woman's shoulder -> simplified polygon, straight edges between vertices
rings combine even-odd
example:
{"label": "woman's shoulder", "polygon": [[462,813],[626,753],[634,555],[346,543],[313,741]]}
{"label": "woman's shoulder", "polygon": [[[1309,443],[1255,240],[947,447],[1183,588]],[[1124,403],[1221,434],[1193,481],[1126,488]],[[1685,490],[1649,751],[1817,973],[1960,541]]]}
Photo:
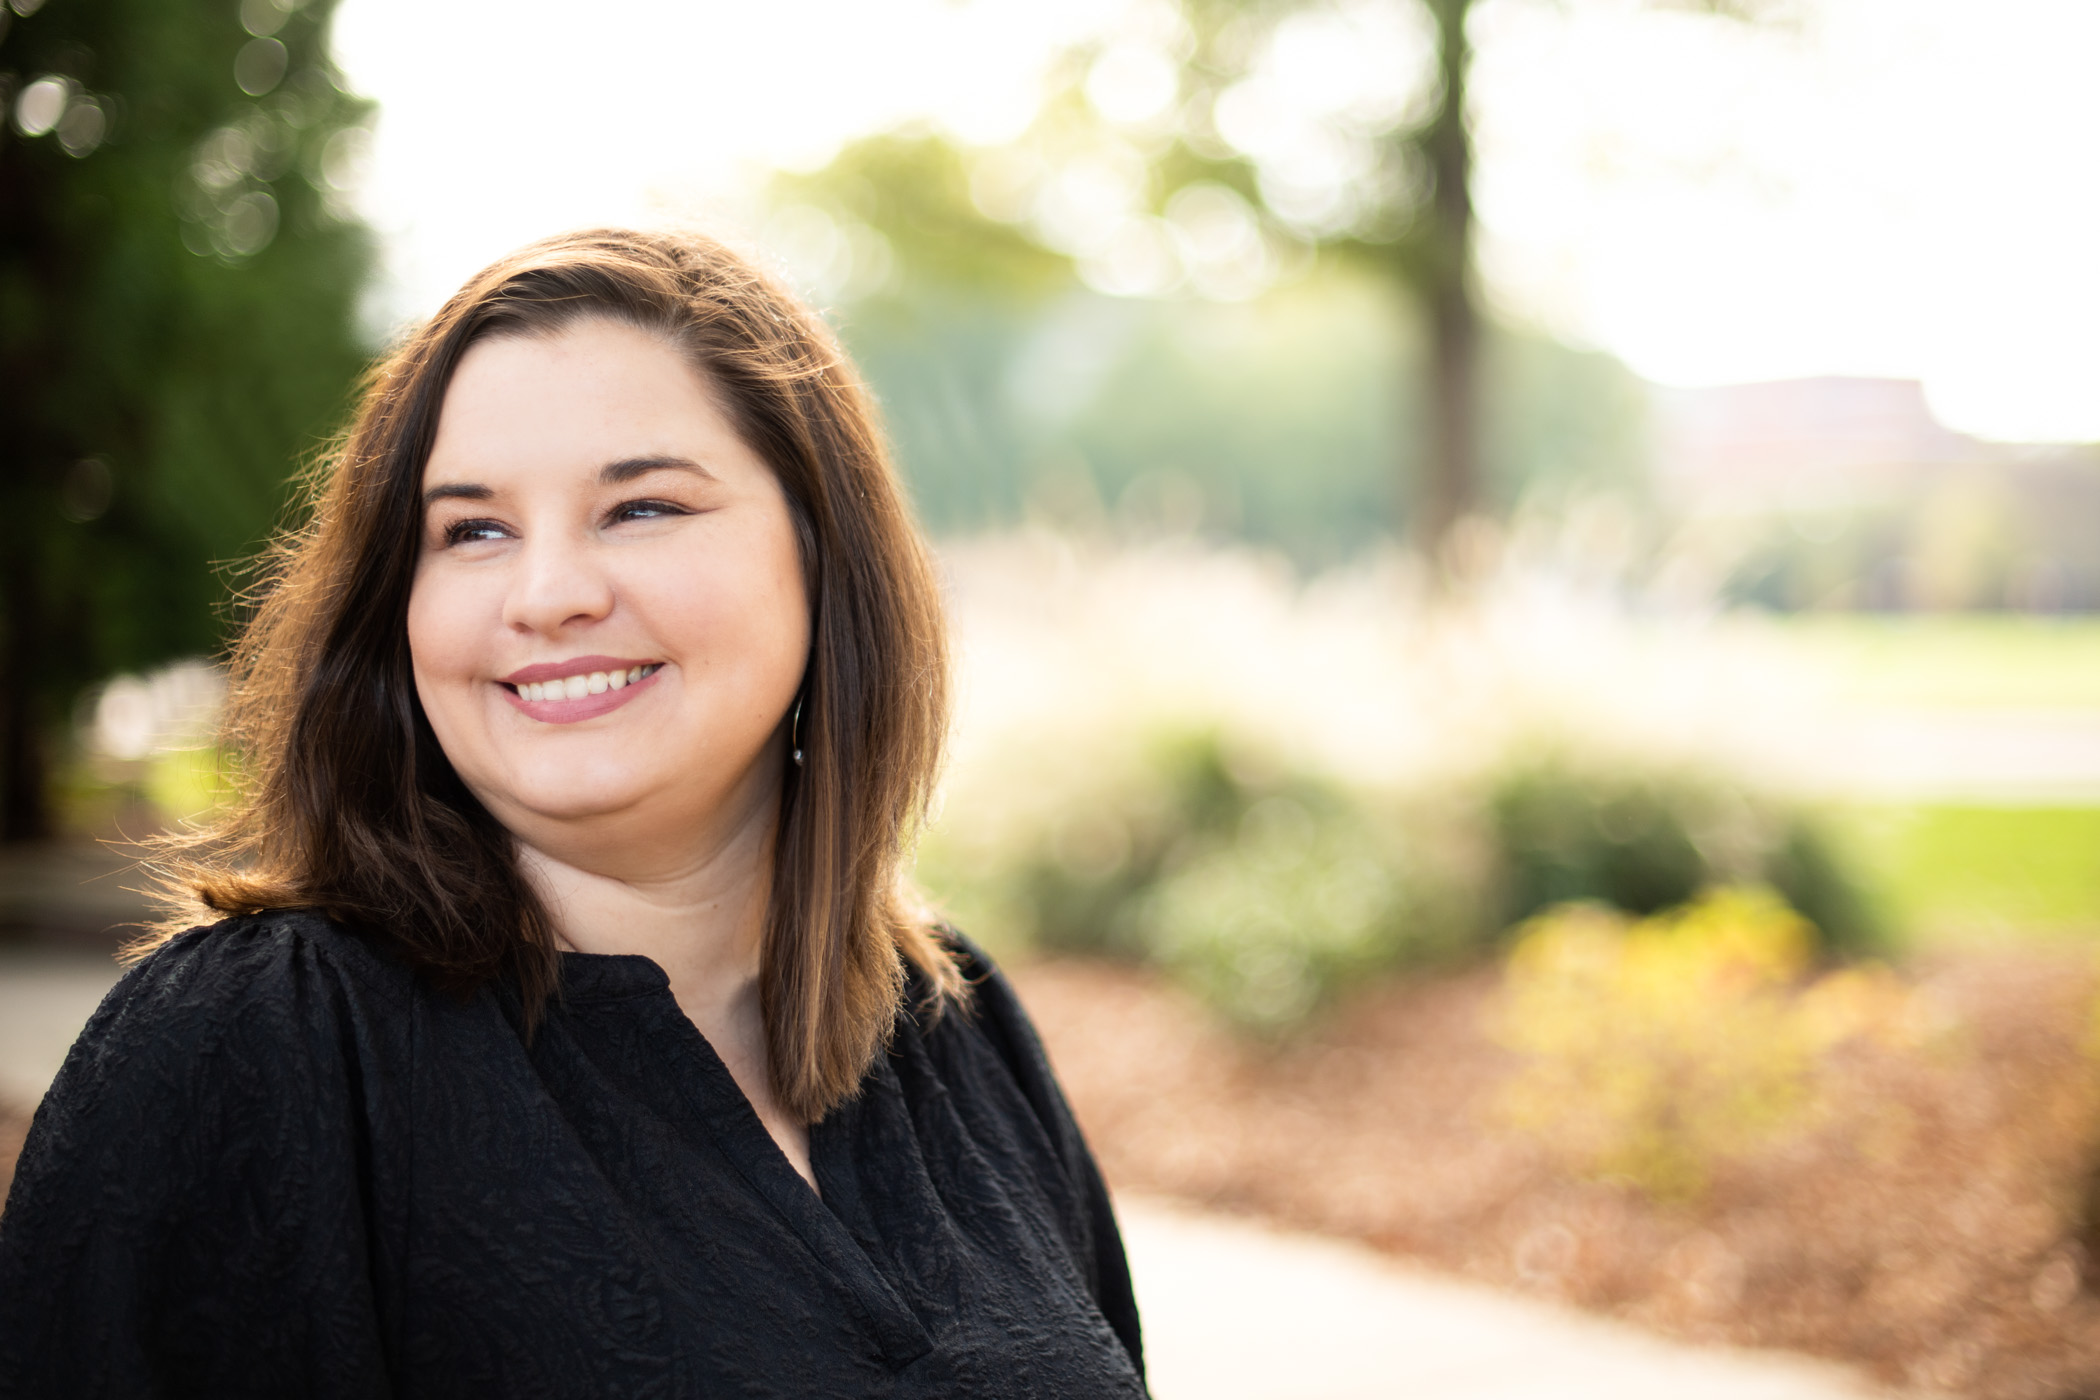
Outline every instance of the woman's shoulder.
{"label": "woman's shoulder", "polygon": [[[141,1200],[183,1188],[209,1195],[200,1184],[252,1155],[285,1155],[300,1141],[333,1149],[368,1115],[370,1093],[413,1053],[411,1019],[388,1013],[408,996],[409,975],[352,933],[309,913],[274,913],[229,919],[175,936],[141,959],[110,992],[76,1040],[35,1116],[18,1168],[8,1218],[71,1199],[82,1182],[102,1181],[116,1194]],[[140,1181],[142,1171],[162,1183],[148,1190]]]}
{"label": "woman's shoulder", "polygon": [[369,1020],[372,1009],[412,997],[413,973],[366,938],[322,916],[308,911],[278,911],[230,918],[183,932],[157,946],[126,973],[90,1020],[71,1053],[61,1079],[96,1081],[118,1073],[135,1079],[142,1064],[155,1074],[180,1078],[180,1066],[232,1060],[268,1064],[288,1072],[339,1040],[348,1023]]}
{"label": "woman's shoulder", "polygon": [[986,950],[955,926],[942,922],[930,927],[934,944],[960,975],[947,989],[940,986],[926,971],[908,962],[905,992],[909,1024],[922,1036],[959,1031],[974,1033],[992,1027],[1003,1033],[1007,1023],[1018,1020],[1025,1025],[1026,1017],[1004,973]]}
{"label": "woman's shoulder", "polygon": [[1010,980],[986,950],[955,927],[942,923],[934,932],[962,975],[962,994],[945,1003],[933,1002],[928,980],[914,971],[909,993],[914,997],[913,1029],[936,1055],[963,1042],[991,1052],[1037,1116],[1055,1136],[1064,1136],[1070,1116],[1039,1036]]}
{"label": "woman's shoulder", "polygon": [[230,990],[266,987],[304,969],[359,981],[392,983],[408,970],[370,937],[311,909],[288,909],[228,917],[215,923],[193,927],[162,941],[136,963],[129,974],[150,982],[189,981]]}
{"label": "woman's shoulder", "polygon": [[[98,1376],[71,1390],[142,1394],[158,1385],[189,1393],[252,1393],[244,1385],[172,1383],[167,1379],[239,1332],[241,1364],[255,1370],[276,1344],[297,1345],[315,1298],[348,1297],[325,1321],[334,1328],[350,1317],[367,1241],[362,1208],[391,1070],[410,1041],[393,1018],[367,1012],[394,980],[383,957],[346,930],[306,913],[233,918],[168,939],[130,970],[90,1020],[35,1114],[0,1227],[0,1391],[12,1376]],[[291,1393],[297,1381],[256,1384],[253,1392]]]}
{"label": "woman's shoulder", "polygon": [[235,916],[180,933],[153,949],[130,970],[120,987],[135,983],[134,992],[155,1001],[199,1001],[216,1005],[277,1002],[288,996],[310,996],[322,988],[346,992],[399,992],[414,980],[411,970],[370,937],[314,911],[294,909]]}
{"label": "woman's shoulder", "polygon": [[1000,1160],[992,1144],[1004,1140],[1008,1160],[1039,1183],[1093,1294],[1135,1360],[1141,1364],[1142,1350],[1126,1265],[1104,1181],[1033,1024],[1013,986],[990,955],[960,932],[945,926],[938,933],[964,975],[968,997],[929,1024],[923,1014],[917,1022],[930,1059],[945,1068],[943,1086],[961,1114],[987,1130],[977,1145],[987,1160]]}

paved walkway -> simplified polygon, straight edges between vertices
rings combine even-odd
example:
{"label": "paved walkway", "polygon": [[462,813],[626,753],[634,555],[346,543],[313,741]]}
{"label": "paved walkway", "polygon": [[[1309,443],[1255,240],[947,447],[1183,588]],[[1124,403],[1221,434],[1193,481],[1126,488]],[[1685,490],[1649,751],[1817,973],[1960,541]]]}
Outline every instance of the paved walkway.
{"label": "paved walkway", "polygon": [[18,1104],[36,1103],[57,1072],[74,1038],[121,972],[110,958],[66,949],[0,944],[0,1094]]}
{"label": "paved walkway", "polygon": [[1841,1368],[1790,1356],[1689,1347],[1573,1310],[1516,1298],[1406,1266],[1363,1247],[1222,1219],[1151,1199],[1126,1197],[1118,1202],[1145,1325],[1152,1386],[1157,1400],[1658,1400],[1860,1400],[1880,1393]]}
{"label": "paved walkway", "polygon": [[[1691,1348],[1574,1311],[1523,1301],[1407,1267],[1363,1248],[1206,1215],[1140,1196],[1119,1201],[1146,1331],[1153,1390],[1159,1400],[1670,1400],[1858,1400],[1875,1393],[1837,1368],[1788,1357]],[[109,959],[62,949],[0,945],[0,1092],[21,1102],[35,1101],[58,1069],[68,1046],[118,973]]]}

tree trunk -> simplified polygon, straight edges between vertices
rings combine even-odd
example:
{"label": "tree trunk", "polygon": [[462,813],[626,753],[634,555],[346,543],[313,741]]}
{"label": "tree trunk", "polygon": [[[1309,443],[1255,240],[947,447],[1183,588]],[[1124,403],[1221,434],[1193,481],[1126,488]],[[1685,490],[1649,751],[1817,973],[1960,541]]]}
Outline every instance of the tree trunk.
{"label": "tree trunk", "polygon": [[1480,328],[1471,272],[1473,221],[1470,187],[1472,154],[1466,116],[1467,81],[1471,55],[1465,27],[1471,0],[1425,0],[1436,26],[1440,92],[1437,108],[1418,139],[1433,185],[1420,266],[1431,331],[1430,436],[1425,476],[1419,498],[1419,539],[1440,576],[1451,580],[1461,562],[1454,558],[1454,528],[1478,506],[1479,494],[1477,365]]}
{"label": "tree trunk", "polygon": [[[55,524],[39,474],[54,456],[50,406],[57,400],[50,367],[63,348],[54,344],[42,306],[32,303],[16,312],[25,319],[5,337],[0,369],[0,519],[0,842],[41,840],[52,828],[41,712],[50,667],[42,648],[48,628],[42,579],[46,542],[38,532]],[[10,134],[0,148],[0,252],[14,285],[33,297],[63,296],[68,284],[52,215],[59,194],[22,141]]]}
{"label": "tree trunk", "polygon": [[40,598],[36,597],[34,568],[31,561],[16,557],[0,576],[0,842],[39,840],[50,835],[52,827],[42,729],[38,708],[36,653]]}

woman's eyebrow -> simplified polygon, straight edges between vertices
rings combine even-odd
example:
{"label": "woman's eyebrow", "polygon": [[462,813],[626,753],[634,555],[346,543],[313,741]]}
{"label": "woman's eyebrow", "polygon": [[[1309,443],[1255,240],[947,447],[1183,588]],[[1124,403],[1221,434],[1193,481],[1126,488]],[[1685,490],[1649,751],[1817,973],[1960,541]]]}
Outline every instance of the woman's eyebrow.
{"label": "woman's eyebrow", "polygon": [[[677,456],[652,455],[619,459],[603,466],[599,473],[600,484],[613,485],[625,484],[651,472],[661,470],[685,471],[715,481],[715,475],[693,460]],[[486,484],[470,483],[446,483],[429,489],[422,495],[425,506],[444,499],[483,500],[492,499],[495,493]]]}
{"label": "woman's eyebrow", "polygon": [[689,459],[675,456],[654,455],[620,459],[604,466],[599,473],[600,483],[608,485],[624,484],[656,470],[677,470],[689,472],[713,481],[714,475],[698,463]]}

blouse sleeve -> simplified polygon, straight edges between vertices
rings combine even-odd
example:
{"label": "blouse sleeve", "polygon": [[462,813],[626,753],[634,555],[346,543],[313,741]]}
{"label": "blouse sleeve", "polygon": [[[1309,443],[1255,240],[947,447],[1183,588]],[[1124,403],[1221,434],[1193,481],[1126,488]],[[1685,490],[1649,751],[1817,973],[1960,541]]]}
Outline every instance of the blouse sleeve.
{"label": "blouse sleeve", "polygon": [[1077,1218],[1072,1223],[1075,1249],[1088,1271],[1088,1281],[1097,1306],[1125,1348],[1140,1376],[1144,1374],[1141,1330],[1127,1258],[1104,1179],[1052,1071],[1041,1041],[1010,983],[981,950],[958,933],[946,931],[965,957],[965,966],[973,985],[973,1012],[984,1025],[1049,1136],[1078,1200]]}
{"label": "blouse sleeve", "polygon": [[360,1167],[364,1156],[353,1027],[341,976],[303,935],[285,926],[237,920],[172,940],[124,978],[90,1021],[36,1115],[0,1225],[0,1394],[51,1396],[380,1396],[390,1393],[372,1284]]}

